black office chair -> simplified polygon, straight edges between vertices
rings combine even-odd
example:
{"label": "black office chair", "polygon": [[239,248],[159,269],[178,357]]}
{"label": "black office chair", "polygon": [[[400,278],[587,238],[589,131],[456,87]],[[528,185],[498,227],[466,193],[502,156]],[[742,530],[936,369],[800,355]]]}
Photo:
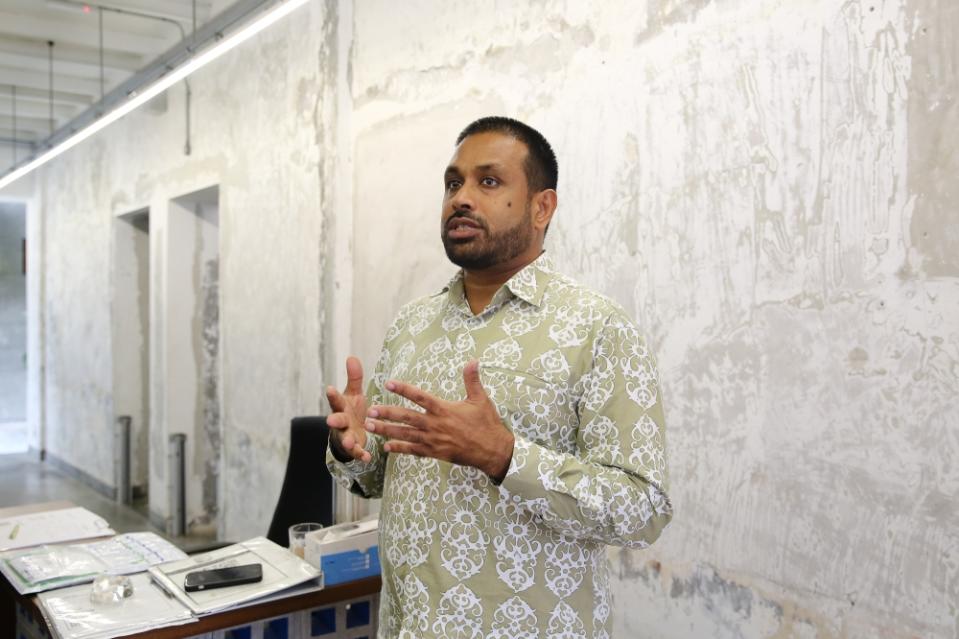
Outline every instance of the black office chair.
{"label": "black office chair", "polygon": [[272,541],[284,547],[289,546],[288,527],[296,523],[317,522],[330,527],[334,522],[333,481],[324,461],[329,435],[325,416],[305,416],[293,418],[291,422],[290,448],[285,477],[267,536]]}

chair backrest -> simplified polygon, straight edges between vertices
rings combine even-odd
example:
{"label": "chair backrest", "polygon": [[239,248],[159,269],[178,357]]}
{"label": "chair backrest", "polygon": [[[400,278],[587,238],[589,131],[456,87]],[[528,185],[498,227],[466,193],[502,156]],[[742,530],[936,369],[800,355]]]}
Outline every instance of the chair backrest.
{"label": "chair backrest", "polygon": [[328,441],[328,427],[324,416],[306,416],[292,418],[289,454],[285,476],[267,537],[279,545],[289,546],[288,529],[293,524],[307,522],[317,522],[330,527],[334,522],[334,506],[333,481],[326,466],[325,457]]}

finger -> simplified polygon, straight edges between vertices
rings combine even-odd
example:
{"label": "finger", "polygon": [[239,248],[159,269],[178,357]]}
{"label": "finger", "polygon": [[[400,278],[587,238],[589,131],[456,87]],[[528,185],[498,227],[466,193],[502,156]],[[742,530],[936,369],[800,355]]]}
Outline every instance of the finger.
{"label": "finger", "polygon": [[488,399],[488,395],[483,387],[479,371],[480,366],[479,361],[474,359],[468,362],[463,370],[463,376],[467,399],[474,401],[479,401]]}
{"label": "finger", "polygon": [[384,451],[391,453],[407,454],[419,457],[424,457],[428,456],[423,447],[413,443],[396,440],[390,440],[384,444]]}
{"label": "finger", "polygon": [[326,421],[328,426],[338,431],[348,429],[350,422],[349,418],[344,412],[338,412],[328,415]]}
{"label": "finger", "polygon": [[349,449],[351,455],[357,460],[367,463],[371,461],[371,454],[367,451],[360,445],[357,444],[353,446],[353,448]]}
{"label": "finger", "polygon": [[427,412],[436,414],[440,411],[442,404],[441,400],[412,385],[401,382],[391,380],[386,383],[386,389],[407,399],[424,408]]}
{"label": "finger", "polygon": [[334,412],[343,412],[345,409],[345,402],[342,396],[337,389],[329,385],[326,390],[326,394],[329,405]]}
{"label": "finger", "polygon": [[351,356],[346,359],[347,385],[345,391],[346,394],[362,394],[363,376],[363,368],[360,360],[354,356]]}
{"label": "finger", "polygon": [[427,426],[427,418],[423,413],[402,407],[396,406],[383,406],[377,405],[369,409],[368,413],[368,417],[375,418],[386,421],[402,423],[406,424],[414,428],[422,429]]}
{"label": "finger", "polygon": [[355,459],[367,462],[371,461],[371,456],[358,441],[356,437],[349,433],[342,433],[335,431],[330,434],[339,440],[338,448],[342,451]]}
{"label": "finger", "polygon": [[373,419],[367,419],[365,425],[366,430],[371,433],[375,433],[391,440],[395,439],[415,443],[423,443],[425,439],[423,432],[409,426]]}

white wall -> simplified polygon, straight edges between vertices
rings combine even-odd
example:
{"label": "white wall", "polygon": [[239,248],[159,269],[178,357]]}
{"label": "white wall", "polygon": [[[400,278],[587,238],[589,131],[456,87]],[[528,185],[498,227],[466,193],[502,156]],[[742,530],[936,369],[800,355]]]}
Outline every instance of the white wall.
{"label": "white wall", "polygon": [[[108,483],[113,459],[102,444],[112,420],[109,327],[109,225],[113,213],[151,207],[151,242],[163,242],[168,201],[213,183],[220,186],[221,385],[223,433],[222,532],[233,539],[265,531],[285,464],[287,419],[319,410],[323,383],[342,381],[341,356],[351,349],[371,367],[386,325],[400,304],[443,283],[451,273],[437,238],[442,173],[458,130],[475,117],[497,112],[526,120],[550,138],[560,159],[560,205],[547,245],[561,267],[624,304],[641,323],[659,355],[666,402],[675,522],[649,552],[612,551],[618,637],[946,637],[956,635],[959,594],[959,464],[959,248],[956,179],[959,8],[950,0],[724,0],[503,3],[366,0],[331,11],[317,2],[196,76],[194,155],[182,157],[182,90],[171,90],[165,114],[137,113],[42,170],[38,201],[43,203],[43,359],[47,449]],[[154,374],[152,444],[161,456],[170,418],[162,410],[163,376]],[[158,321],[151,322],[151,349],[165,353]]]}
{"label": "white wall", "polygon": [[494,112],[519,117],[543,131],[558,151],[560,206],[546,243],[566,271],[623,303],[649,333],[661,363],[676,519],[661,541],[649,552],[614,551],[617,637],[943,637],[956,635],[959,592],[957,489],[959,485],[959,276],[956,193],[957,49],[951,35],[959,25],[957,6],[948,0],[772,0],[500,3],[370,2],[356,4],[353,81],[355,150],[355,321],[357,350],[371,363],[385,327],[400,303],[439,286],[451,273],[437,240],[442,174],[456,131],[476,115]]}
{"label": "white wall", "polygon": [[[215,185],[219,185],[220,357],[223,438],[220,477],[222,484],[220,534],[231,539],[266,533],[285,468],[290,417],[320,411],[320,301],[324,284],[319,261],[330,197],[327,175],[337,159],[331,143],[335,130],[335,100],[330,93],[337,69],[330,50],[338,17],[321,3],[312,3],[191,77],[193,96],[192,155],[184,156],[184,93],[181,85],[168,91],[166,110],[142,109],[60,157],[39,172],[38,192],[43,203],[43,341],[45,450],[105,485],[113,485],[113,376],[125,373],[112,367],[110,310],[112,225],[116,215],[149,208],[150,214],[151,269],[150,509],[158,522],[168,517],[167,435],[176,431],[196,435],[166,400],[183,383],[170,356],[182,336],[169,326],[167,312],[196,301],[195,289],[168,285],[169,274],[194,248],[178,245],[170,220],[176,217],[175,198]],[[201,483],[190,485],[190,515],[198,515]],[[196,407],[175,406],[192,420]],[[187,337],[187,352],[203,348]]]}

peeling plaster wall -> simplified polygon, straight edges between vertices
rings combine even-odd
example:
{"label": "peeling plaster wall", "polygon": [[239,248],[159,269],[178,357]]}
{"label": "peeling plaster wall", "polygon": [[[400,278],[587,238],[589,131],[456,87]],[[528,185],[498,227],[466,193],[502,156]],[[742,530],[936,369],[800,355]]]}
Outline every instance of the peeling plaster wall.
{"label": "peeling plaster wall", "polygon": [[624,304],[640,322],[658,353],[666,402],[675,520],[659,544],[644,552],[612,551],[618,637],[947,637],[959,634],[959,464],[959,227],[957,223],[959,8],[952,0],[650,0],[635,2],[438,3],[369,1],[355,6],[353,73],[355,161],[354,345],[370,368],[392,315],[409,298],[435,291],[451,274],[437,239],[442,174],[456,132],[476,115],[501,112],[528,121],[550,138],[560,157],[560,207],[546,244],[561,267]]}
{"label": "peeling plaster wall", "polygon": [[[113,486],[113,423],[112,378],[126,372],[113,369],[111,354],[111,238],[115,216],[149,208],[151,256],[150,381],[150,511],[156,520],[167,518],[167,435],[180,431],[195,439],[209,420],[218,418],[223,438],[219,472],[219,533],[232,540],[266,533],[285,470],[290,417],[318,413],[321,393],[320,300],[325,297],[320,255],[336,158],[333,142],[336,112],[331,83],[336,80],[335,41],[336,12],[320,1],[303,8],[192,76],[192,155],[184,156],[184,92],[181,84],[168,91],[165,103],[135,112],[41,169],[37,188],[43,219],[42,364],[46,380],[41,393],[46,451],[108,486]],[[176,231],[169,223],[173,199],[212,186],[219,186],[218,282],[201,272],[193,289],[219,290],[218,371],[201,370],[211,348],[207,338],[195,340],[196,330],[187,333],[202,385],[197,394],[220,393],[222,413],[214,415],[207,406],[187,407],[185,414],[202,422],[197,430],[172,414],[168,398],[181,380],[168,375],[181,334],[164,323],[166,307],[209,303],[209,298],[170,284],[168,275],[178,259],[195,248],[178,245]],[[201,479],[190,483],[188,520],[206,513],[211,470],[200,468]]]}
{"label": "peeling plaster wall", "polygon": [[[169,415],[171,336],[159,308],[183,300],[166,279],[179,246],[168,225],[170,200],[217,184],[219,188],[219,376],[209,377],[221,399],[220,534],[233,540],[265,532],[285,466],[289,417],[319,411],[322,384],[342,382],[342,356],[351,349],[371,368],[387,325],[400,304],[436,289],[452,274],[437,237],[442,173],[458,129],[477,116],[498,112],[525,119],[545,133],[560,154],[560,205],[547,245],[560,267],[624,304],[640,322],[658,353],[666,401],[675,521],[662,540],[646,552],[611,550],[617,637],[947,637],[959,635],[959,508],[959,274],[957,229],[959,6],[950,0],[670,0],[504,3],[315,2],[194,76],[193,155],[183,156],[183,87],[171,89],[164,104],[132,114],[39,172],[29,228],[34,281],[29,350],[41,355],[30,376],[31,439],[100,482],[112,484],[112,389],[110,247],[114,217],[149,207],[151,256],[150,510],[165,518],[166,436],[185,429]],[[208,340],[192,347],[201,360]]]}

